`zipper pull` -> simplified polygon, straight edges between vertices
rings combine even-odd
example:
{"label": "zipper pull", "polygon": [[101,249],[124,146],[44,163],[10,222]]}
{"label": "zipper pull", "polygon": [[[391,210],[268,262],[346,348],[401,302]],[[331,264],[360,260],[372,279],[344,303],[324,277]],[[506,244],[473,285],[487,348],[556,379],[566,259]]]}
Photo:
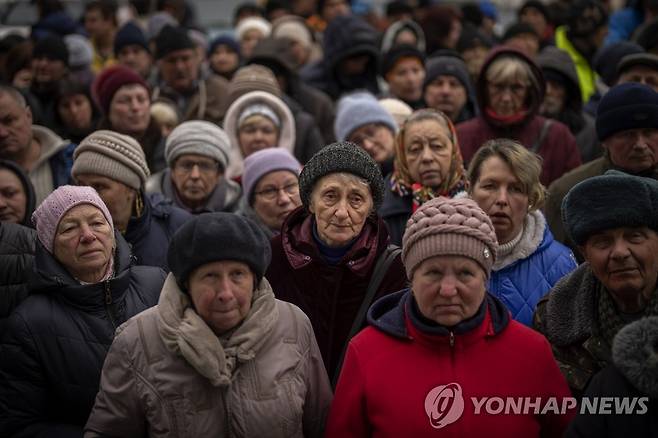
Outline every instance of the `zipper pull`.
{"label": "zipper pull", "polygon": [[112,298],[109,283],[109,281],[105,281],[105,301],[108,306],[112,304]]}
{"label": "zipper pull", "polygon": [[451,330],[449,333],[449,343],[451,348],[454,347],[455,341],[454,333]]}

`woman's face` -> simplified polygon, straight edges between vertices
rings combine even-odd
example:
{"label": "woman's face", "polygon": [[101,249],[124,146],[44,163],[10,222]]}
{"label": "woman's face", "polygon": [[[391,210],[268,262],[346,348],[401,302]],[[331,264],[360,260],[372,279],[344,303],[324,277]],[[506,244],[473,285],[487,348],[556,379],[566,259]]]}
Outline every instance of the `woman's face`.
{"label": "woman's face", "polygon": [[394,66],[386,76],[386,80],[389,86],[390,91],[392,95],[404,101],[411,102],[418,101],[422,96],[422,87],[425,76],[425,69],[420,59],[413,57],[405,57],[396,62]]}
{"label": "woman's face", "polygon": [[242,153],[245,158],[255,152],[266,148],[277,147],[279,131],[273,121],[268,118],[261,115],[254,115],[246,119],[238,129],[238,140]]}
{"label": "woman's face", "polygon": [[450,168],[454,144],[450,139],[450,133],[438,120],[422,120],[410,124],[405,128],[404,141],[407,166],[410,174],[414,181],[428,187],[437,188],[449,177]]}
{"label": "woman's face", "polygon": [[137,194],[135,190],[125,184],[101,175],[87,174],[80,174],[75,178],[78,185],[90,186],[96,190],[103,201],[106,205],[113,219],[114,225],[121,231],[125,231],[132,214],[132,209]]}
{"label": "woman's face", "polygon": [[189,278],[189,294],[197,313],[216,334],[220,335],[240,324],[245,318],[251,308],[254,286],[254,276],[247,264],[238,261],[224,260],[204,264],[193,271]]}
{"label": "woman's face", "polygon": [[239,67],[239,58],[236,52],[235,52],[226,45],[223,44],[218,46],[210,56],[210,63],[213,70],[218,73],[229,73],[235,70]]}
{"label": "woman's face", "polygon": [[62,98],[58,103],[57,109],[60,117],[67,128],[76,131],[84,131],[89,129],[91,125],[93,113],[91,103],[87,97],[83,94],[76,94]]}
{"label": "woman's face", "polygon": [[486,274],[480,265],[472,259],[461,256],[446,256],[442,255],[432,257],[425,260],[414,270],[412,281],[412,291],[421,313],[425,317],[443,326],[451,327],[475,315],[484,299],[486,291]]}
{"label": "woman's face", "polygon": [[514,174],[509,165],[496,155],[486,159],[481,165],[479,177],[472,189],[472,198],[477,202],[481,209],[487,213],[491,220],[495,230],[498,241],[502,244],[513,240],[522,230],[529,207],[529,197],[523,185]]}
{"label": "woman's face", "polygon": [[327,175],[316,182],[311,195],[309,210],[315,217],[318,235],[325,244],[330,247],[339,247],[344,246],[357,237],[361,232],[368,216],[371,212],[374,204],[368,184],[349,174],[336,173]]}
{"label": "woman's face", "polygon": [[395,134],[388,126],[377,123],[369,123],[359,127],[350,134],[347,140],[354,143],[362,148],[379,164],[384,163],[394,157],[395,151]]}
{"label": "woman's face", "polygon": [[23,186],[18,176],[11,170],[4,168],[0,168],[0,222],[5,222],[20,223],[24,221],[26,212],[27,199],[27,195]]}
{"label": "woman's face", "polygon": [[109,118],[112,129],[118,132],[129,135],[140,135],[146,131],[150,121],[150,97],[147,89],[140,85],[136,84],[122,86],[114,95],[110,105]]}
{"label": "woman's face", "polygon": [[114,240],[113,230],[100,209],[90,204],[80,204],[70,209],[62,218],[58,224],[54,240],[53,251],[55,257],[76,279],[88,282],[99,282],[105,274],[113,254]]}
{"label": "woman's face", "polygon": [[511,80],[487,81],[487,92],[489,105],[495,113],[501,116],[511,116],[517,114],[525,109],[525,103],[528,93],[528,85],[519,79],[509,79]]}
{"label": "woman's face", "polygon": [[252,29],[245,32],[240,41],[241,50],[242,56],[246,59],[250,58],[253,50],[260,40],[266,37],[260,30]]}
{"label": "woman's face", "polygon": [[271,230],[280,230],[281,226],[288,215],[301,204],[299,190],[298,177],[290,171],[284,170],[277,170],[269,173],[262,177],[255,186],[253,200],[253,207],[261,221]]}

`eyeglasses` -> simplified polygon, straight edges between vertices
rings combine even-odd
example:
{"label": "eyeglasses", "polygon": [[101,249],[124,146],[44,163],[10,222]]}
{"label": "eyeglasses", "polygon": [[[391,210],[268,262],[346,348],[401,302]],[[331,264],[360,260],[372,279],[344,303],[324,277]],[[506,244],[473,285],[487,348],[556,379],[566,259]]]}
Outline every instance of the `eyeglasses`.
{"label": "eyeglasses", "polygon": [[188,174],[192,172],[195,166],[197,166],[200,172],[205,174],[209,174],[213,173],[217,171],[219,167],[218,163],[214,162],[206,162],[190,161],[184,160],[186,161],[180,161],[175,164],[175,170],[184,173]]}
{"label": "eyeglasses", "polygon": [[510,84],[504,83],[496,83],[488,82],[489,91],[493,94],[501,94],[506,90],[510,91],[513,95],[521,95],[526,91],[527,87],[525,84],[519,83],[514,83]]}
{"label": "eyeglasses", "polygon": [[286,185],[282,187],[269,187],[263,190],[258,192],[254,192],[255,195],[260,196],[267,201],[271,201],[275,200],[278,196],[282,189],[285,193],[290,196],[296,196],[299,192],[299,186],[298,182],[294,182]]}

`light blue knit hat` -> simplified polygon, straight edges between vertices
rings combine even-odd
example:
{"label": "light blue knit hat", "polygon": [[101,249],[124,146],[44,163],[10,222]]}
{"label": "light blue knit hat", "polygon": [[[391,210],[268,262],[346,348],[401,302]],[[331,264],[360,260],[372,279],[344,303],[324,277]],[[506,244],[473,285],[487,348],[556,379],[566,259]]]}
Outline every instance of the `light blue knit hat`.
{"label": "light blue knit hat", "polygon": [[334,125],[334,130],[337,141],[346,141],[349,135],[361,126],[372,123],[379,123],[389,127],[394,134],[398,131],[398,127],[394,119],[391,115],[378,101],[375,96],[367,92],[357,92],[346,95],[339,100]]}

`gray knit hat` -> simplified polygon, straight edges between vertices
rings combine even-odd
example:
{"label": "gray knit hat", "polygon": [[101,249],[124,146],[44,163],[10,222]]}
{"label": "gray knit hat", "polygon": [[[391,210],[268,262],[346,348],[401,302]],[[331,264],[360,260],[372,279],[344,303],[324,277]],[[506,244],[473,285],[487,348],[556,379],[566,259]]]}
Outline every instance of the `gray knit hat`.
{"label": "gray knit hat", "polygon": [[361,148],[351,142],[336,142],[321,149],[308,161],[302,170],[299,180],[300,194],[303,205],[308,210],[312,191],[315,183],[325,175],[342,172],[353,174],[366,180],[369,184],[373,199],[375,210],[381,205],[384,194],[384,182],[379,165]]}
{"label": "gray knit hat", "polygon": [[411,279],[414,271],[420,263],[429,258],[440,255],[464,256],[472,259],[482,266],[488,279],[492,267],[495,261],[498,244],[494,228],[488,215],[472,200],[467,198],[453,199],[438,197],[424,203],[418,208],[407,222],[402,244],[402,261],[404,265],[409,279]]}
{"label": "gray knit hat", "polygon": [[344,141],[348,139],[349,135],[362,126],[373,123],[381,124],[389,128],[393,134],[397,133],[398,126],[395,120],[392,116],[379,102],[374,95],[367,92],[358,92],[345,96],[339,100],[337,107],[336,116],[334,124],[334,132],[338,141]]}
{"label": "gray knit hat", "polygon": [[139,143],[132,137],[108,130],[98,130],[83,139],[74,152],[74,161],[71,172],[73,177],[82,174],[102,175],[122,183],[138,191],[145,183],[150,174],[144,153]]}
{"label": "gray knit hat", "polygon": [[176,160],[180,155],[187,154],[196,154],[211,158],[220,163],[222,169],[225,170],[229,164],[229,152],[231,148],[229,139],[224,130],[215,124],[210,122],[197,120],[191,120],[183,123],[177,126],[170,134],[167,138],[165,148],[165,158],[169,167],[173,166]]}

